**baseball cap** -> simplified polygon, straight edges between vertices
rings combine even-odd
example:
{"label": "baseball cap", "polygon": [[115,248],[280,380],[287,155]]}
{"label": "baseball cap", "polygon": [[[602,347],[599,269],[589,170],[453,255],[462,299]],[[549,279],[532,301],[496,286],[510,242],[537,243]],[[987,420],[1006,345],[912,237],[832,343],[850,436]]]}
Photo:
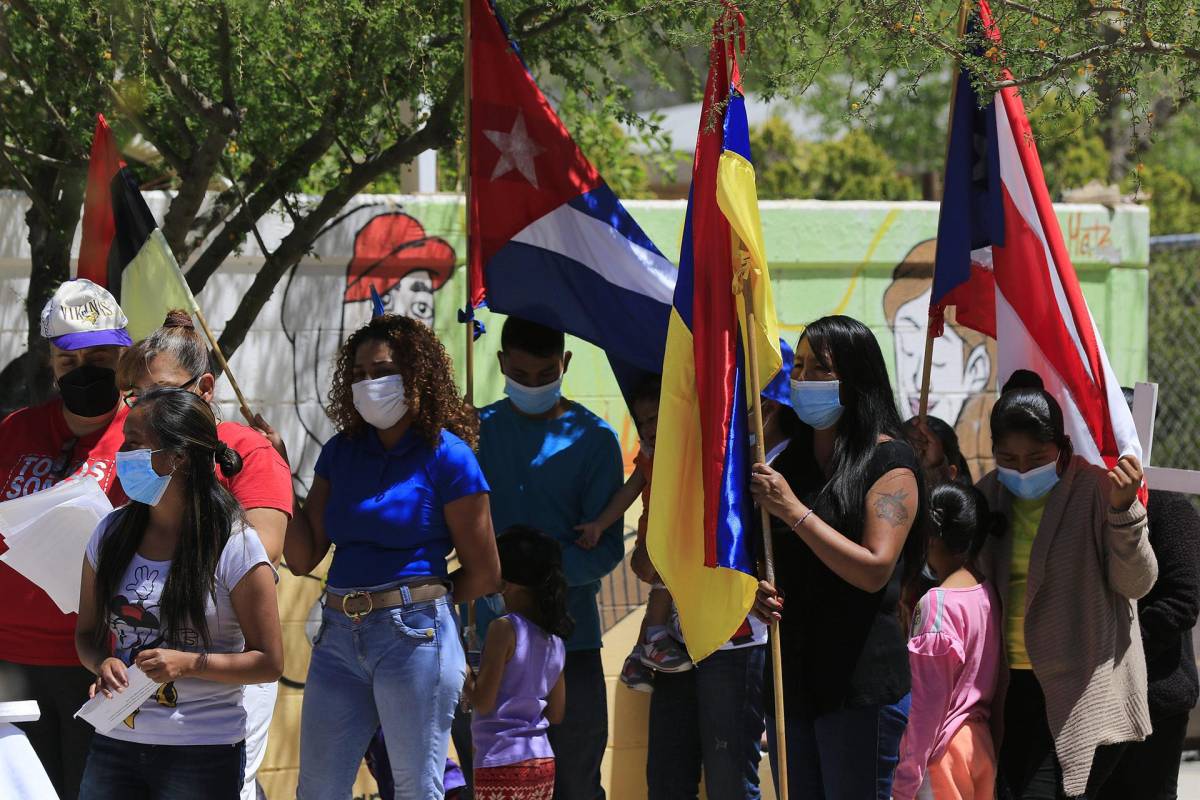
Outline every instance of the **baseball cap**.
{"label": "baseball cap", "polygon": [[40,334],[61,350],[71,350],[108,345],[130,346],[132,342],[126,328],[128,319],[111,293],[88,279],[76,279],[63,282],[42,310],[40,321]]}
{"label": "baseball cap", "polygon": [[794,363],[794,354],[792,349],[784,339],[780,338],[780,347],[782,358],[782,366],[762,392],[762,397],[769,399],[790,407],[791,403],[790,396],[790,378]]}

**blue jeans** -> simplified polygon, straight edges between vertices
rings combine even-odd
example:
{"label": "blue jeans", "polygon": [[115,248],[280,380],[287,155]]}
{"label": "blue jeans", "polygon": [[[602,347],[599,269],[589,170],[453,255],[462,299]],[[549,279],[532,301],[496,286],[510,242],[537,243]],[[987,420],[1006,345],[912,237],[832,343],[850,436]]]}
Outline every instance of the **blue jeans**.
{"label": "blue jeans", "polygon": [[244,780],[245,749],[244,742],[233,745],[148,745],[127,742],[96,734],[92,740],[82,778],[79,800],[238,800]]}
{"label": "blue jeans", "polygon": [[763,678],[767,646],[756,646],[734,650],[716,651],[690,671],[672,674],[656,673],[650,707],[647,770],[648,796],[656,800],[697,799],[702,766],[707,797],[723,800],[758,800],[760,796],[758,769],[761,758],[760,743],[764,725]]}
{"label": "blue jeans", "polygon": [[[790,795],[808,800],[889,800],[895,768],[899,759],[899,745],[908,720],[911,698],[908,694],[896,704],[841,710],[812,718],[788,717],[785,726]],[[778,786],[778,763],[774,718],[767,717],[767,727],[772,773]]]}
{"label": "blue jeans", "polygon": [[601,785],[601,765],[608,737],[607,696],[600,649],[566,652],[564,675],[566,690],[565,714],[562,724],[549,726],[548,735],[556,760],[554,800],[604,800],[605,793]]}
{"label": "blue jeans", "polygon": [[297,797],[303,800],[342,800],[349,798],[362,758],[377,729],[382,727],[397,798],[441,798],[451,723],[464,681],[466,663],[449,597],[435,600],[375,611],[356,622],[337,608],[326,607],[314,646],[303,701],[300,751],[301,761]]}

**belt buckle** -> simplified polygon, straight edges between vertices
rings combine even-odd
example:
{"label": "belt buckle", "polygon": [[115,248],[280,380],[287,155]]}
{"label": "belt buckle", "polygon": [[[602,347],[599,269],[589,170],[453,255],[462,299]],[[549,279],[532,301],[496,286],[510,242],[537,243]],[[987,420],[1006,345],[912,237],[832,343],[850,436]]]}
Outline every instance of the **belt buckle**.
{"label": "belt buckle", "polygon": [[[344,614],[356,622],[358,622],[373,611],[373,599],[370,592],[362,591],[355,591],[343,596],[341,606]],[[357,600],[365,598],[367,604],[365,610],[360,610],[352,611],[347,609],[347,602],[353,600]]]}

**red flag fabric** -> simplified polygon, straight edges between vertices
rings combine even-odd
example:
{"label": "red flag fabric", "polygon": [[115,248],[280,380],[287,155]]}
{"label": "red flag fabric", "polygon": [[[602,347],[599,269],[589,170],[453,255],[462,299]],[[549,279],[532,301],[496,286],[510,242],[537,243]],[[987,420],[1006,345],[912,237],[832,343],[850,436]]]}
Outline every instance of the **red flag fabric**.
{"label": "red flag fabric", "polygon": [[82,231],[77,274],[77,278],[86,278],[101,286],[108,286],[108,255],[115,232],[115,226],[111,196],[113,179],[124,164],[119,155],[112,132],[102,114],[98,114],[91,151],[82,223]]}

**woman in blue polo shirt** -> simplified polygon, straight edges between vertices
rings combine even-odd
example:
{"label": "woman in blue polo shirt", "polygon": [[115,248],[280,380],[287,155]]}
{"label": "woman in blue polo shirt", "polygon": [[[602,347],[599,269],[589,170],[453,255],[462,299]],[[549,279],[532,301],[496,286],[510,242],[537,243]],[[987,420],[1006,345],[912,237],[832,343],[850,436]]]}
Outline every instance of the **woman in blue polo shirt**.
{"label": "woman in blue polo shirt", "polygon": [[[289,523],[283,555],[295,574],[310,573],[335,544],[320,631],[315,640],[303,704],[298,798],[349,798],[361,759],[374,732],[382,726],[398,797],[443,797],[442,777],[452,721],[465,675],[465,661],[451,604],[499,591],[500,573],[485,480],[472,450],[479,432],[476,416],[457,394],[449,357],[433,332],[421,322],[385,314],[355,332],[339,351],[328,410],[339,431],[322,449],[308,498]],[[446,559],[453,548],[460,567],[448,575]]]}

